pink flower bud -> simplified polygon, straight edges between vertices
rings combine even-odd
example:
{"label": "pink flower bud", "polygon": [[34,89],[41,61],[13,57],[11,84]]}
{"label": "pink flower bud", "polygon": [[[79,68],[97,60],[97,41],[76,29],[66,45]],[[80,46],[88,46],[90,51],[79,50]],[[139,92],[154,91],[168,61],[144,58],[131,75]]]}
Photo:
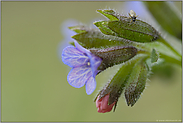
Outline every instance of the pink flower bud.
{"label": "pink flower bud", "polygon": [[104,113],[109,112],[111,111],[116,102],[113,103],[109,105],[108,106],[109,94],[106,95],[99,100],[99,95],[96,101],[96,107],[98,108],[98,112],[100,113]]}

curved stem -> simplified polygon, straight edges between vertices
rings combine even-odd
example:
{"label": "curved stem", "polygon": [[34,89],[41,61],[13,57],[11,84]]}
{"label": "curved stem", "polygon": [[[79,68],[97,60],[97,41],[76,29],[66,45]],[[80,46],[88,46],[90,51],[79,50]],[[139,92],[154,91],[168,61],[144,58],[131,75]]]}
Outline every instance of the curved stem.
{"label": "curved stem", "polygon": [[[157,41],[149,43],[133,43],[132,45],[139,49],[138,53],[141,54],[141,53],[144,54],[149,54],[153,51],[151,50],[154,49],[158,51],[160,55],[160,58],[163,58],[168,62],[179,65],[180,66],[182,66],[182,58],[181,54],[180,54],[169,44],[165,41],[161,40],[162,41]],[[165,43],[165,44],[163,43],[164,41]]]}
{"label": "curved stem", "polygon": [[160,54],[160,57],[163,58],[168,62],[176,64],[182,67],[182,62],[181,62],[178,60],[163,54]]}
{"label": "curved stem", "polygon": [[179,56],[181,56],[181,54],[176,51],[178,50],[176,50],[165,40],[161,37],[162,38],[158,39],[158,42],[160,42],[164,44],[168,47],[176,54]]}

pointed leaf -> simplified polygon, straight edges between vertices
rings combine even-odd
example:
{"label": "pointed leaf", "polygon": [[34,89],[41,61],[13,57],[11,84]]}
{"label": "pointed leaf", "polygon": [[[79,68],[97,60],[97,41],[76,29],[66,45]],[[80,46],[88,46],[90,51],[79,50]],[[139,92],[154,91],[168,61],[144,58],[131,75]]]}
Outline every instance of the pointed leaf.
{"label": "pointed leaf", "polygon": [[133,23],[131,23],[130,19],[124,19],[120,21],[114,21],[108,22],[108,27],[113,31],[120,37],[133,41],[138,42],[150,42],[155,40],[159,38],[160,36],[158,32],[150,25],[145,22],[135,19],[137,20]]}
{"label": "pointed leaf", "polygon": [[96,21],[98,22],[94,22],[94,23],[100,30],[103,34],[110,35],[115,35],[115,31],[114,33],[110,28],[109,30],[108,23],[109,22],[103,21]]}
{"label": "pointed leaf", "polygon": [[128,107],[129,105],[133,106],[136,103],[144,89],[145,89],[146,79],[147,81],[148,70],[146,65],[145,62],[142,61],[138,62],[137,62],[133,69],[131,74],[128,80],[125,91],[125,96]]}
{"label": "pointed leaf", "polygon": [[98,10],[96,11],[100,13],[112,21],[119,20],[118,18],[119,16],[120,15],[113,10]]}
{"label": "pointed leaf", "polygon": [[71,37],[73,38],[79,42],[82,43],[82,46],[88,49],[89,48],[104,48],[112,46],[117,46],[121,45],[123,46],[131,44],[132,42],[128,40],[118,37],[109,35],[105,35],[99,31],[95,30],[92,30],[82,33],[77,34]]}
{"label": "pointed leaf", "polygon": [[79,25],[77,26],[67,27],[70,29],[76,32],[76,33],[80,33],[85,32],[89,29],[85,26],[83,25]]}
{"label": "pointed leaf", "polygon": [[157,62],[158,58],[158,54],[156,50],[154,48],[151,53],[151,63]]}

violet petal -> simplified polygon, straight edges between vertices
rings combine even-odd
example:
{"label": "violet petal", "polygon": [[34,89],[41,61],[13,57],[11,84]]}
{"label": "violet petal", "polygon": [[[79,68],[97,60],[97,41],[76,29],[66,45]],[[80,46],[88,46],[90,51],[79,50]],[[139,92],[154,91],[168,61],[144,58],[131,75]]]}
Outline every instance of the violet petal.
{"label": "violet petal", "polygon": [[89,77],[92,75],[91,68],[87,66],[83,66],[81,67],[77,67],[72,69],[69,73],[67,77],[67,80],[70,85],[76,88],[79,88],[85,85],[86,81],[88,81]]}
{"label": "violet petal", "polygon": [[66,64],[71,67],[78,67],[84,65],[86,65],[89,61],[89,60],[88,56],[84,55],[84,53],[83,53],[73,46],[69,46],[65,48],[64,49],[62,53],[62,60],[64,64]]}

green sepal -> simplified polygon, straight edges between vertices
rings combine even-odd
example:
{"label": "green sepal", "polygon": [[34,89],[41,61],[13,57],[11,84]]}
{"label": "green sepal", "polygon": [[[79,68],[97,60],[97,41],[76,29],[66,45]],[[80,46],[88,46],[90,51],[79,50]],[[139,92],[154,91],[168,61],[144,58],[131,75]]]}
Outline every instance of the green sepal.
{"label": "green sepal", "polygon": [[101,13],[103,15],[108,18],[108,19],[112,21],[119,20],[118,17],[119,19],[119,14],[117,13],[113,10],[97,10],[97,12]]}
{"label": "green sepal", "polygon": [[131,19],[124,19],[120,21],[112,21],[108,22],[108,27],[113,31],[116,33],[117,33],[118,36],[132,41],[144,43],[145,42],[150,42],[154,41],[160,37],[159,33],[150,25],[145,22],[142,21],[137,19],[136,20],[135,22],[131,22]]}
{"label": "green sepal", "polygon": [[114,65],[116,65],[124,62],[127,61],[132,58],[136,55],[138,50],[135,47],[131,46],[115,46],[117,47],[112,47],[104,49],[98,49],[100,50],[96,49],[90,50],[91,53],[101,58],[102,59],[102,63],[101,64],[97,69],[102,71]]}
{"label": "green sepal", "polygon": [[105,48],[113,46],[125,46],[131,44],[132,42],[126,39],[114,36],[109,35],[105,35],[98,30],[88,30],[88,31],[81,33],[77,34],[71,37],[73,38],[82,44],[82,46],[88,49],[91,48]]}
{"label": "green sepal", "polygon": [[76,32],[77,33],[81,33],[85,32],[89,30],[86,26],[83,25],[80,25],[76,26],[68,27],[69,29]]}
{"label": "green sepal", "polygon": [[145,85],[147,80],[148,74],[148,69],[146,64],[145,61],[141,60],[143,61],[139,60],[141,61],[137,62],[133,68],[133,70],[130,75],[127,81],[125,92],[125,94],[124,92],[126,100],[128,107],[129,105],[133,106],[136,103],[144,89],[145,89]]}
{"label": "green sepal", "polygon": [[69,42],[70,45],[75,46],[74,42]]}
{"label": "green sepal", "polygon": [[[182,22],[181,11],[176,11],[176,13],[173,9],[172,5],[165,1],[155,1],[157,2],[151,1],[152,2],[147,1],[149,2],[143,2],[147,8],[151,13],[156,20],[162,28],[170,34],[174,36],[175,36],[181,40],[182,40]],[[180,4],[182,4],[181,0],[180,2],[179,0]],[[177,0],[176,2],[178,2]]]}
{"label": "green sepal", "polygon": [[96,101],[96,100],[99,95],[99,100],[103,97],[108,94],[110,94],[108,104],[109,105],[115,102],[115,106],[113,111],[115,111],[115,107],[116,109],[118,99],[121,95],[121,94],[123,91],[126,85],[128,79],[131,73],[136,62],[137,62],[143,58],[147,56],[146,55],[142,55],[142,54],[140,55],[136,55],[135,57],[128,61],[124,63],[114,76],[103,88],[98,94],[95,99],[94,101]]}
{"label": "green sepal", "polygon": [[157,62],[157,61],[159,57],[157,52],[154,48],[151,53],[151,57],[150,55],[151,59],[151,63]]}
{"label": "green sepal", "polygon": [[100,30],[103,34],[110,35],[115,35],[115,31],[114,33],[110,28],[109,30],[108,23],[107,21],[96,21],[98,22],[94,22],[94,23]]}

